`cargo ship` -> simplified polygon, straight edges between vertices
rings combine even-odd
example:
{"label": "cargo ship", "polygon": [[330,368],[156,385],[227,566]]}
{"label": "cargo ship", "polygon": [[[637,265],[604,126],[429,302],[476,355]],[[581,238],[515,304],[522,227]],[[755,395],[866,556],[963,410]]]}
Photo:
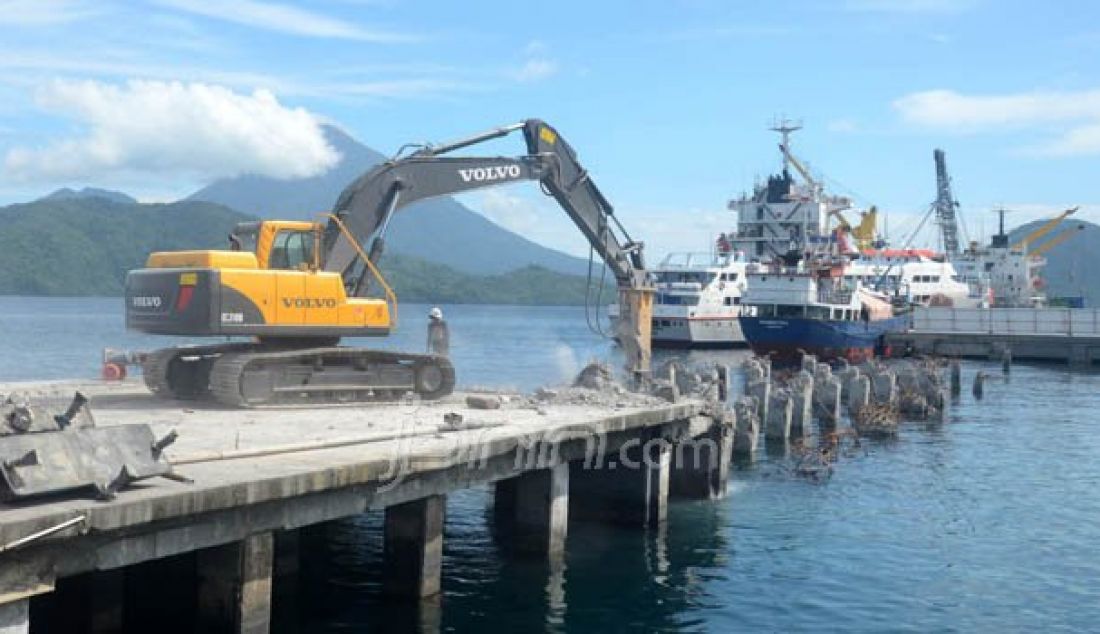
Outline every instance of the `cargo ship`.
{"label": "cargo ship", "polygon": [[797,363],[803,353],[813,354],[822,359],[844,359],[856,363],[869,359],[883,350],[884,334],[903,331],[908,325],[907,302],[892,302],[890,296],[866,287],[860,280],[844,274],[847,263],[844,259],[818,258],[802,261],[791,258],[777,263],[755,266],[748,274],[748,286],[741,303],[752,312],[741,317],[741,330],[755,354],[770,356],[778,364]]}

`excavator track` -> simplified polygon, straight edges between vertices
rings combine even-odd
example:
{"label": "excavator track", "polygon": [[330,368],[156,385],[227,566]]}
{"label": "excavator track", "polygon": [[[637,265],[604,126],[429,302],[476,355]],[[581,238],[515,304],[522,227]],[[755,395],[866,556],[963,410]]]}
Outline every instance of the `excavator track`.
{"label": "excavator track", "polygon": [[184,346],[157,350],[147,355],[146,359],[142,365],[143,380],[152,393],[163,398],[174,398],[186,400],[202,400],[209,397],[208,373],[214,359],[225,353],[248,349],[255,345],[234,343],[199,346]]}
{"label": "excavator track", "polygon": [[[437,399],[452,393],[455,382],[454,366],[445,357],[342,347],[277,349],[257,344],[227,344],[220,346],[166,349],[151,354],[146,365],[150,373],[145,382],[154,393],[161,396],[210,400],[231,407],[249,407],[290,404],[317,404],[395,401],[412,392],[425,399]],[[181,371],[178,358],[190,359],[192,372]],[[194,389],[197,383],[202,383],[203,390]]]}

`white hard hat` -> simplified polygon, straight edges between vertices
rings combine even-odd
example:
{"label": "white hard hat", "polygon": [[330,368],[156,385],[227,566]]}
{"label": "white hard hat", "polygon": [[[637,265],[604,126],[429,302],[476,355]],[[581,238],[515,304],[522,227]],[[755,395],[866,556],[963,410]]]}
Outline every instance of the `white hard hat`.
{"label": "white hard hat", "polygon": [[441,309],[438,307],[433,307],[429,313],[429,317],[433,319],[442,319],[443,315]]}

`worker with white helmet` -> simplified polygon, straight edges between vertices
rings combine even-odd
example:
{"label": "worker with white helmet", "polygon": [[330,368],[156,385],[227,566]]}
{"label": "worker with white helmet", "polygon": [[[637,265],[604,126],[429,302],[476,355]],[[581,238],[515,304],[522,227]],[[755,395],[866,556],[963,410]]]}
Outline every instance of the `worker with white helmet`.
{"label": "worker with white helmet", "polygon": [[427,348],[429,353],[444,356],[449,356],[449,331],[448,326],[443,317],[443,313],[439,307],[433,307],[429,312]]}

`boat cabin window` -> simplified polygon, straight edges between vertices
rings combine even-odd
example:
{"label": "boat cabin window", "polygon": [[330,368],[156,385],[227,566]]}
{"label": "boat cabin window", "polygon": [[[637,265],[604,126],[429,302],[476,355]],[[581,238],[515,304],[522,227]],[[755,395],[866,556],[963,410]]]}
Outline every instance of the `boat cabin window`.
{"label": "boat cabin window", "polygon": [[708,285],[716,279],[718,275],[703,271],[658,271],[656,275],[657,282],[665,284],[684,283],[695,283],[704,286]]}
{"label": "boat cabin window", "polygon": [[728,297],[728,296],[724,298],[724,306],[730,306],[740,304],[740,297]]}
{"label": "boat cabin window", "polygon": [[699,302],[699,297],[696,295],[685,295],[659,294],[657,300],[657,304],[679,306],[696,306]]}
{"label": "boat cabin window", "polygon": [[314,233],[309,230],[302,231],[284,230],[278,233],[274,240],[269,257],[268,268],[273,269],[299,270],[312,266],[313,262]]}
{"label": "boat cabin window", "polygon": [[811,319],[830,319],[830,308],[823,306],[808,306],[806,309],[806,316]]}
{"label": "boat cabin window", "polygon": [[737,281],[738,273],[724,273],[720,276],[722,281]]}
{"label": "boat cabin window", "polygon": [[804,313],[804,307],[797,305],[775,305],[775,316],[780,317],[801,317]]}

